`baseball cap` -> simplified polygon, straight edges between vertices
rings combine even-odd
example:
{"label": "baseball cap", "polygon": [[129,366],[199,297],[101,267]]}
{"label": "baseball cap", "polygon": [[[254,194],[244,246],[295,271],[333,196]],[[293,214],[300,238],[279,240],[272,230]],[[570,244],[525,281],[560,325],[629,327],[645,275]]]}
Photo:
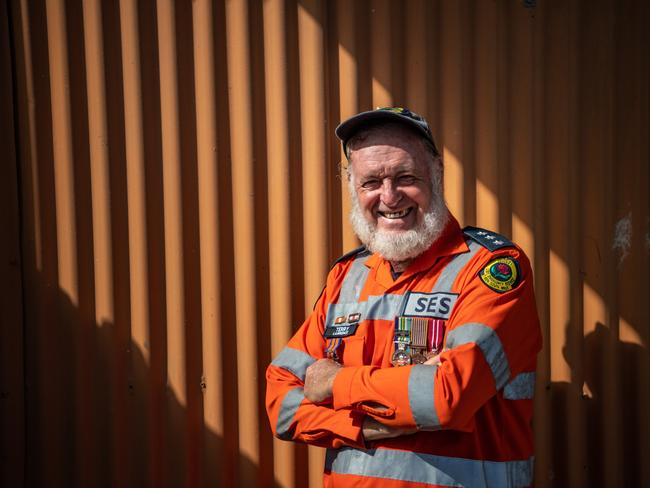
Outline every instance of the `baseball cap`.
{"label": "baseball cap", "polygon": [[336,136],[341,140],[344,148],[351,137],[360,130],[373,124],[380,122],[395,122],[403,124],[412,129],[431,143],[436,155],[440,155],[432,135],[428,124],[424,118],[406,108],[400,107],[382,107],[374,110],[362,112],[351,117],[339,124],[335,131]]}

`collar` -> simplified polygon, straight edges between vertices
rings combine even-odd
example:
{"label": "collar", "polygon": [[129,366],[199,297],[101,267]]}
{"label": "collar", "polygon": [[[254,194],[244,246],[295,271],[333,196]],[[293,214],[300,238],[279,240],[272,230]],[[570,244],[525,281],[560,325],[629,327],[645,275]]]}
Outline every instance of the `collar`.
{"label": "collar", "polygon": [[449,215],[449,220],[439,238],[423,253],[414,259],[399,277],[394,281],[392,277],[390,263],[378,254],[374,253],[367,259],[365,265],[371,269],[371,273],[375,275],[375,280],[384,287],[388,288],[397,282],[407,278],[415,274],[428,270],[442,257],[468,252],[469,249],[465,241],[464,236],[457,220],[451,215]]}

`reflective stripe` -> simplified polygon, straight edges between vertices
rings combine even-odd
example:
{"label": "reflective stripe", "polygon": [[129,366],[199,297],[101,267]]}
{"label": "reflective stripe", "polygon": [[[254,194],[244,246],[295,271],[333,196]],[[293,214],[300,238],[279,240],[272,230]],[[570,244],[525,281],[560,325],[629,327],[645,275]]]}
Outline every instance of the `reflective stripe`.
{"label": "reflective stripe", "polygon": [[327,449],[325,469],[333,473],[372,477],[410,482],[432,484],[440,486],[491,487],[505,488],[512,487],[523,487],[532,485],[534,457],[525,460],[498,462],[449,457],[407,451],[383,449],[360,450],[352,448],[342,448],[338,450]]}
{"label": "reflective stripe", "polygon": [[512,400],[533,399],[534,395],[536,376],[535,372],[525,372],[517,375],[504,387],[503,393],[504,399]]}
{"label": "reflective stripe", "polygon": [[302,387],[296,387],[286,393],[282,401],[276,426],[276,433],[279,438],[285,440],[290,440],[292,437],[292,432],[289,431],[294,417],[304,397],[304,391]]}
{"label": "reflective stripe", "polygon": [[468,242],[469,252],[457,255],[445,266],[436,282],[432,291],[435,292],[452,292],[452,286],[460,272],[473,257],[481,247],[479,244],[472,240]]}
{"label": "reflective stripe", "polygon": [[503,388],[510,377],[510,372],[508,360],[503,349],[502,343],[494,330],[484,324],[478,323],[466,323],[448,332],[446,346],[451,349],[469,343],[474,343],[481,349],[486,360],[493,373],[496,389],[499,390]]}
{"label": "reflective stripe", "polygon": [[329,303],[325,327],[332,327],[336,318],[342,316],[347,316],[353,313],[361,313],[361,320],[388,320],[393,321],[398,314],[402,300],[404,299],[405,295],[386,294],[378,296],[369,296],[367,301],[350,303]]}
{"label": "reflective stripe", "polygon": [[[361,320],[392,320],[400,314],[402,300],[406,299],[404,295],[395,295],[389,294],[378,296],[369,296],[366,302],[358,302],[360,293],[364,286],[370,270],[365,264],[370,254],[366,254],[358,257],[354,262],[344,279],[341,289],[338,303],[329,303],[325,327],[332,327],[336,318],[355,313],[361,313]],[[446,265],[433,288],[433,292],[451,292],[451,287],[462,269],[471,259],[481,247],[481,246],[471,239],[468,244],[469,252],[457,255]]]}
{"label": "reflective stripe", "polygon": [[418,428],[423,429],[432,430],[440,428],[440,424],[434,403],[434,379],[438,365],[416,365],[411,368],[408,385],[408,395],[410,408],[415,421]]}
{"label": "reflective stripe", "polygon": [[351,267],[344,278],[343,284],[342,284],[338,301],[342,303],[348,303],[358,301],[362,289],[365,283],[370,270],[365,264],[370,254],[365,254],[361,253],[354,261]]}
{"label": "reflective stripe", "polygon": [[287,346],[274,358],[271,364],[286,370],[293,374],[302,381],[304,382],[306,369],[317,360],[305,352]]}

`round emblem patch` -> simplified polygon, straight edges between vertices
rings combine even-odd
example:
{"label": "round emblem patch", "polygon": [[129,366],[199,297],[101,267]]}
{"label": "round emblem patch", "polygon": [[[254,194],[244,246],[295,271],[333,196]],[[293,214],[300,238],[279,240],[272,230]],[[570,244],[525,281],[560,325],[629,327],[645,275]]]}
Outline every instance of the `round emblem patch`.
{"label": "round emblem patch", "polygon": [[516,260],[510,257],[503,257],[492,261],[479,273],[479,277],[488,287],[497,292],[502,293],[509,291],[516,287],[519,283],[520,279],[520,274],[518,264]]}

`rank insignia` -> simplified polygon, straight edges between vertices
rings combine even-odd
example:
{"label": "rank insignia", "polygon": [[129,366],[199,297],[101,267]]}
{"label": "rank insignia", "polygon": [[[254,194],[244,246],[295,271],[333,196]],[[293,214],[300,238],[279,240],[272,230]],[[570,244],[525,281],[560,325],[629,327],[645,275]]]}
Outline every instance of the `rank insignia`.
{"label": "rank insignia", "polygon": [[359,322],[361,317],[361,314],[359,313],[353,313],[348,316],[348,323],[352,323]]}
{"label": "rank insignia", "polygon": [[521,278],[518,263],[513,257],[502,257],[492,261],[484,268],[479,272],[479,276],[482,282],[486,284],[489,288],[499,293],[504,293],[513,289],[519,284]]}

